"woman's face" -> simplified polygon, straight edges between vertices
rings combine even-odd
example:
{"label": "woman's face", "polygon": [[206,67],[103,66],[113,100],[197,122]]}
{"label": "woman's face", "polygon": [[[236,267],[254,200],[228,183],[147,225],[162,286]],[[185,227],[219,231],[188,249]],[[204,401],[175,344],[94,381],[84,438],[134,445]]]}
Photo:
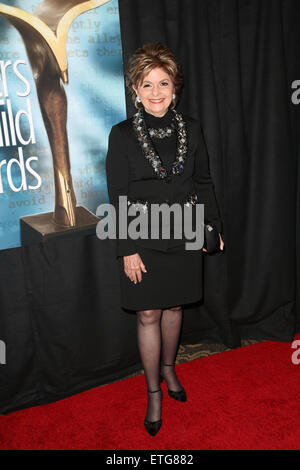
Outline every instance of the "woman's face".
{"label": "woman's face", "polygon": [[144,107],[147,112],[157,117],[162,117],[168,110],[168,108],[172,101],[175,88],[172,80],[168,73],[161,68],[155,68],[145,76],[142,83],[136,88],[133,84],[133,88],[138,96],[139,96]]}

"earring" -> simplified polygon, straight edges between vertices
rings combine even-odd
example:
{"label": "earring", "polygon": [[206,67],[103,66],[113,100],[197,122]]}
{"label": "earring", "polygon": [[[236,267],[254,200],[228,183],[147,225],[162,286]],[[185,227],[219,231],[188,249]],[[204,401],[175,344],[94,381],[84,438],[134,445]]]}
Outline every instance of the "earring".
{"label": "earring", "polygon": [[171,108],[174,109],[175,107],[176,101],[175,103],[176,95],[177,94],[173,93],[172,98],[172,104]]}
{"label": "earring", "polygon": [[139,96],[136,96],[135,102],[135,106],[138,110],[139,107],[138,104],[141,103],[141,100]]}

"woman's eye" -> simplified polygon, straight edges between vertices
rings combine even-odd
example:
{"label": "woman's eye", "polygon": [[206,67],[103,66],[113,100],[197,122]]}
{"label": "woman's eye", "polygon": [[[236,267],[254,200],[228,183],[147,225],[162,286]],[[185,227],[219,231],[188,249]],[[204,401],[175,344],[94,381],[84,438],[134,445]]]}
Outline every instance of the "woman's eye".
{"label": "woman's eye", "polygon": [[163,82],[162,85],[164,86],[168,86],[168,82]]}
{"label": "woman's eye", "polygon": [[149,87],[150,85],[149,84],[145,84],[144,87],[145,89],[145,87]]}

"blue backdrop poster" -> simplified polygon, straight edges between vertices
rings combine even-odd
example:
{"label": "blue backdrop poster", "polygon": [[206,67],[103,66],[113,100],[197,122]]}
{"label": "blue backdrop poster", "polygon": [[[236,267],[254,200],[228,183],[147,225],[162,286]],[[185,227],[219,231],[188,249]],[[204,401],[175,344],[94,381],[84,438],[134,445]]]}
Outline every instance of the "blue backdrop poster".
{"label": "blue backdrop poster", "polygon": [[[108,201],[106,181],[105,160],[109,133],[112,125],[126,118],[123,68],[118,6],[118,0],[112,1],[82,14],[73,21],[69,30],[67,42],[67,51],[69,83],[65,86],[68,102],[68,119],[67,123],[72,177],[78,205],[83,205],[95,214],[98,204]],[[5,18],[0,15],[0,250],[20,246],[20,217],[54,211],[54,188],[51,150],[41,114],[31,68],[21,36],[18,32]],[[33,13],[42,0],[14,0],[1,3]],[[15,143],[9,133],[11,121],[17,130]]]}

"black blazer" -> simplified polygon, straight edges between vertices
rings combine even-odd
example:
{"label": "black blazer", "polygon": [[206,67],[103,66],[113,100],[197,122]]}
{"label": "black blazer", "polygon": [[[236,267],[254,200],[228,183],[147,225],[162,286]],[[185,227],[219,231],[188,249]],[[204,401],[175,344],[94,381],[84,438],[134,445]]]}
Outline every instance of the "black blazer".
{"label": "black blazer", "polygon": [[[132,125],[132,118],[123,121],[113,126],[110,133],[106,163],[107,184],[110,203],[114,205],[118,219],[118,208],[119,196],[126,196],[132,200],[146,200],[150,202],[166,202],[170,204],[183,200],[187,194],[194,192],[198,195],[198,203],[204,203],[204,221],[213,223],[217,228],[218,232],[222,233],[222,223],[215,195],[213,182],[210,175],[208,163],[208,158],[200,124],[197,120],[184,116],[187,127],[188,143],[188,151],[184,166],[184,171],[179,175],[173,175],[167,180],[158,177],[142,152]],[[133,240],[129,238],[117,240],[117,256],[131,255],[138,252],[138,246],[165,251],[169,248],[186,242],[185,237],[181,239],[141,239]]]}

